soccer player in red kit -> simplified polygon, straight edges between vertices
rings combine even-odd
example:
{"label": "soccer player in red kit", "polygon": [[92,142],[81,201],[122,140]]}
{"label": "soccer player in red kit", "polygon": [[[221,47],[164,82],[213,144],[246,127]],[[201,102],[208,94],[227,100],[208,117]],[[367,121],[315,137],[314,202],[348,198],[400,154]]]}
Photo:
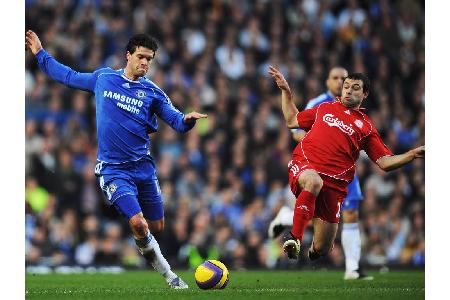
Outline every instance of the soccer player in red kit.
{"label": "soccer player in red kit", "polygon": [[344,81],[341,96],[332,102],[323,103],[316,107],[299,112],[292,99],[292,94],[288,84],[284,77],[278,70],[271,66],[268,72],[275,80],[282,93],[282,110],[288,128],[300,128],[308,132],[295,148],[288,166],[290,188],[297,199],[295,204],[292,230],[282,246],[289,258],[298,259],[303,234],[310,220],[312,220],[314,233],[312,242],[308,255],[313,260],[328,254],[332,250],[338,227],[341,205],[347,193],[347,187],[353,178],[355,171],[355,166],[360,150],[364,150],[372,161],[376,163],[381,169],[388,171],[398,168],[417,158],[425,158],[425,147],[421,146],[400,155],[394,155],[383,142],[379,134],[369,118],[360,107],[363,100],[369,96],[370,81],[364,74],[358,73],[349,74]]}

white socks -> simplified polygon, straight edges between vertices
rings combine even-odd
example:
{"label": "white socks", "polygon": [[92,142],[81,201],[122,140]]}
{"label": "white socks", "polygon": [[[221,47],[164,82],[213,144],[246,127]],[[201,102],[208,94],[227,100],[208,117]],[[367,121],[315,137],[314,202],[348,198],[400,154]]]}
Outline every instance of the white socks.
{"label": "white socks", "polygon": [[170,270],[170,266],[169,264],[162,254],[159,245],[154,237],[149,232],[146,238],[140,240],[136,240],[136,244],[138,245],[139,252],[145,257],[148,262],[150,262],[154,269],[165,277],[166,281],[170,281],[177,277],[175,273]]}
{"label": "white socks", "polygon": [[277,215],[280,219],[280,224],[286,226],[292,226],[293,224],[293,222],[294,210],[293,210],[286,206],[283,206]]}
{"label": "white socks", "polygon": [[358,223],[344,223],[341,238],[341,240],[344,252],[345,258],[346,272],[350,272],[355,271],[359,268],[359,264],[361,253],[361,241],[359,228]]}

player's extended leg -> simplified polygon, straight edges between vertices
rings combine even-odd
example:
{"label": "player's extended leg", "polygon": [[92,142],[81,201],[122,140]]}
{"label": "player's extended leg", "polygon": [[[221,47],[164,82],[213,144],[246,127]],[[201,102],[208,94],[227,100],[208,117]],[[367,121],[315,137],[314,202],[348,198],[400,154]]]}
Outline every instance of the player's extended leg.
{"label": "player's extended leg", "polygon": [[[113,206],[121,215],[127,219],[135,240],[140,252],[146,259],[159,273],[163,275],[170,287],[178,289],[188,287],[179,277],[170,270],[170,266],[160,251],[159,245],[149,230],[149,225],[146,219],[148,219],[156,224],[164,225],[163,217],[164,215],[163,206],[163,202],[157,179],[152,177],[154,173],[154,165],[146,161],[132,163],[133,169],[140,162],[141,170],[130,172],[129,165],[110,165],[102,163],[98,163],[95,168],[95,173],[98,178],[100,186],[109,204]],[[160,225],[160,230],[164,227]]]}
{"label": "player's extended leg", "polygon": [[358,220],[358,210],[351,208],[343,210],[343,226],[341,238],[345,259],[346,275],[356,271],[358,269],[361,252],[361,243],[359,227]]}
{"label": "player's extended leg", "polygon": [[313,229],[314,227],[313,241],[309,250],[308,254],[310,259],[314,260],[320,257],[328,254],[332,251],[338,228],[338,223],[332,223],[322,220],[319,218],[313,218]]}
{"label": "player's extended leg", "polygon": [[305,229],[314,215],[315,203],[317,195],[319,194],[323,185],[323,181],[317,172],[311,169],[306,169],[298,177],[298,184],[302,191],[298,194],[294,209],[293,226],[290,235],[283,244],[283,248],[290,259],[297,259],[300,251],[300,245]]}
{"label": "player's extended leg", "polygon": [[134,196],[127,195],[118,199],[114,204],[114,205],[119,212],[128,218],[128,222],[132,231],[136,244],[138,247],[139,251],[152,266],[158,272],[163,275],[170,287],[177,289],[189,288],[176,274],[171,271],[169,264],[162,254],[158,243],[151,233],[147,222],[141,210],[137,201]]}
{"label": "player's extended leg", "polygon": [[[139,216],[140,219],[145,221],[147,225],[148,235],[153,236],[152,234],[160,234],[164,229],[164,217],[163,200],[157,179],[144,180],[138,185],[139,193],[139,205],[143,212]],[[158,245],[156,249],[142,247],[137,243],[140,251],[147,260],[159,272],[164,275],[169,286],[173,288],[180,289],[188,288],[187,284],[173,272],[170,270],[170,266],[166,259],[163,257],[156,239],[154,237],[150,242],[154,241],[154,245]]]}
{"label": "player's extended leg", "polygon": [[343,226],[342,230],[341,241],[345,257],[345,263],[346,269],[344,277],[345,280],[359,279],[372,280],[374,277],[364,274],[360,267],[361,247],[361,242],[359,226],[359,207],[360,203],[363,199],[363,197],[359,182],[358,176],[356,176],[349,185],[348,188],[348,194],[342,205]]}
{"label": "player's extended leg", "polygon": [[332,251],[340,220],[342,203],[346,195],[346,190],[330,181],[326,181],[319,194],[316,200],[316,204],[313,221],[313,242],[309,250],[308,255],[312,261],[328,254]]}
{"label": "player's extended leg", "polygon": [[[346,271],[344,277],[345,280],[360,279],[368,280],[372,280],[374,278],[365,274],[360,268],[361,246],[361,242],[359,226],[358,222],[359,220],[359,216],[358,209],[352,208],[347,208],[344,210],[345,207],[343,205],[343,226],[341,238],[341,242],[344,250]],[[352,207],[358,207],[359,200],[352,200],[358,203],[353,203]],[[353,201],[349,201],[350,203]]]}

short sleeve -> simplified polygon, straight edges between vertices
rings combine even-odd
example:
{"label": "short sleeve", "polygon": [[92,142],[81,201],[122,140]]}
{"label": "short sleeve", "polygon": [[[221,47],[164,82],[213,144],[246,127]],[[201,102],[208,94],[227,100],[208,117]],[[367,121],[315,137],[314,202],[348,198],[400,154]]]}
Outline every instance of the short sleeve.
{"label": "short sleeve", "polygon": [[311,128],[314,123],[316,117],[317,107],[313,108],[302,111],[297,114],[297,120],[299,127],[300,128],[307,131],[311,129]]}
{"label": "short sleeve", "polygon": [[367,154],[372,161],[375,162],[380,158],[384,156],[392,156],[393,154],[391,150],[385,145],[380,136],[378,132],[379,131],[374,130],[373,132],[366,137],[366,140],[362,148]]}

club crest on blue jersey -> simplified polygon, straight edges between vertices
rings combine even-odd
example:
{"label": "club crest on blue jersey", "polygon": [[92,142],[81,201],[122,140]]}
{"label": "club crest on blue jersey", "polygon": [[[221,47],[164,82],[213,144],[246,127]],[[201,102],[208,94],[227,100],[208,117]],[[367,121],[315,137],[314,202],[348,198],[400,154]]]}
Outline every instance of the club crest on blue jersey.
{"label": "club crest on blue jersey", "polygon": [[109,186],[109,192],[112,193],[113,193],[117,190],[117,186],[113,183],[112,182]]}
{"label": "club crest on blue jersey", "polygon": [[146,92],[142,90],[137,90],[135,94],[136,96],[136,97],[140,98],[144,98],[146,96]]}

